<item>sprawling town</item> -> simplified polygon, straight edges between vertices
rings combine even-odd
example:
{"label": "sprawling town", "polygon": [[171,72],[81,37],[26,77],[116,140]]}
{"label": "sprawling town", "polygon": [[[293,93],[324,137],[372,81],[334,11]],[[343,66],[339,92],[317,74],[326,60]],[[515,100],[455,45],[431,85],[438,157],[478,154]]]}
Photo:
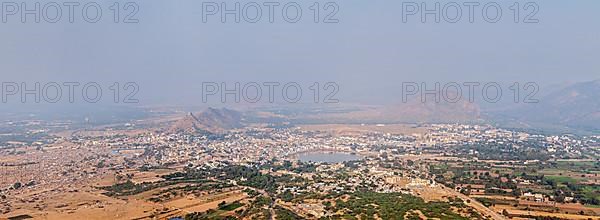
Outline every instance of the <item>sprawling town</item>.
{"label": "sprawling town", "polygon": [[0,151],[0,218],[15,219],[39,218],[48,219],[78,218],[83,219],[510,219],[600,219],[600,136],[550,135],[497,128],[491,125],[443,124],[360,124],[292,125],[252,124],[214,132],[185,127],[187,116],[179,121],[151,128],[131,123],[114,127],[50,133],[37,125],[26,133],[27,141],[4,141]]}

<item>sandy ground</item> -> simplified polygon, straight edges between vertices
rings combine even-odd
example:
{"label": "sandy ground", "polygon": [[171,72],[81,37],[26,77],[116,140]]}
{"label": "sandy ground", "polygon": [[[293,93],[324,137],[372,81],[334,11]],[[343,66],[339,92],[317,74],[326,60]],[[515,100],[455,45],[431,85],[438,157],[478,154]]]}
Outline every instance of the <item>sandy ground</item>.
{"label": "sandy ground", "polygon": [[[588,216],[592,213],[600,213],[600,208],[593,207],[589,207],[582,205],[578,203],[564,203],[544,202],[540,202],[521,200],[517,199],[513,197],[501,196],[492,196],[478,195],[476,196],[470,196],[473,198],[485,198],[497,200],[510,202],[512,204],[519,204],[518,208],[511,205],[495,205],[490,208],[498,212],[502,212],[504,208],[512,214],[523,214],[523,207],[529,207],[535,211],[529,212],[529,215],[538,216],[551,216],[560,217],[564,215],[571,216],[577,215],[581,211],[587,213],[580,218],[586,219],[590,217],[593,219],[600,219],[600,216]],[[547,212],[549,210],[554,210],[552,209],[560,210],[561,213],[557,213]],[[566,212],[570,214],[564,213]]]}
{"label": "sandy ground", "polygon": [[224,201],[227,203],[231,203],[235,201],[242,200],[248,196],[240,191],[232,192],[226,193],[209,196],[206,198],[192,198],[190,197],[177,199],[169,202],[165,203],[165,206],[170,208],[175,209],[181,210],[187,213],[196,212],[202,212],[206,211],[210,209],[216,209],[218,206],[218,204]]}
{"label": "sandy ground", "polygon": [[543,216],[556,217],[566,219],[572,219],[576,220],[581,219],[593,219],[597,220],[600,219],[600,217],[596,216],[590,216],[574,214],[550,213],[552,212],[531,211],[519,210],[513,210],[514,207],[510,206],[497,205],[493,208],[496,210],[503,211],[501,210],[506,209],[509,214],[514,215],[535,216]]}
{"label": "sandy ground", "polygon": [[6,218],[23,214],[30,215],[37,219],[115,219],[130,219],[145,215],[158,206],[148,202],[137,200],[130,200],[126,201],[105,196],[95,192],[70,192],[68,193],[62,193],[51,196],[43,202],[45,207],[42,211],[34,207],[34,204],[26,204],[10,213],[4,215],[0,215],[0,218],[4,217]]}
{"label": "sandy ground", "polygon": [[466,204],[472,207],[478,211],[480,213],[486,216],[490,216],[494,219],[500,220],[504,219],[508,219],[507,218],[500,214],[499,214],[495,211],[488,208],[474,199],[446,187],[440,186],[440,193],[443,193],[455,196],[460,198],[464,201],[465,201],[469,200],[470,202]]}
{"label": "sandy ground", "polygon": [[233,191],[210,195],[205,196],[198,198],[191,196],[176,199],[161,204],[150,202],[145,199],[133,197],[140,197],[139,195],[133,196],[126,199],[120,199],[108,197],[98,194],[87,192],[67,193],[63,193],[60,197],[52,198],[53,202],[48,202],[48,206],[42,211],[26,206],[5,215],[0,215],[0,219],[21,215],[29,215],[37,219],[63,220],[64,219],[133,219],[150,218],[154,216],[161,218],[165,218],[169,216],[183,215],[193,212],[202,212],[212,209],[217,209],[219,203],[223,202],[230,203],[247,198],[247,195],[240,190]]}
{"label": "sandy ground", "polygon": [[146,216],[154,210],[155,208],[161,208],[156,205],[148,202],[138,200],[126,201],[128,202],[120,201],[112,204],[102,208],[82,208],[66,212],[52,212],[48,213],[45,217],[47,219],[117,219],[129,219],[138,218],[142,216]]}

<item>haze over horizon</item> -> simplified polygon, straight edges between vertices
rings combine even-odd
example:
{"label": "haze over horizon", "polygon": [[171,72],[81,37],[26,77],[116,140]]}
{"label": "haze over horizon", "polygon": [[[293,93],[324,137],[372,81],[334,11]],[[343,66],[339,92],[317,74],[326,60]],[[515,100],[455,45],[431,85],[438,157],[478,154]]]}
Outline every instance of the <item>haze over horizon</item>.
{"label": "haze over horizon", "polygon": [[[486,82],[519,83],[536,82],[543,89],[558,83],[599,80],[600,63],[596,62],[600,57],[600,19],[597,12],[600,7],[599,1],[538,1],[539,10],[535,16],[539,23],[513,23],[509,3],[500,3],[504,10],[502,19],[497,23],[485,22],[477,12],[475,22],[469,23],[464,12],[461,22],[420,23],[418,14],[409,18],[407,23],[402,22],[402,3],[397,1],[337,2],[339,9],[335,17],[340,23],[313,23],[309,8],[310,4],[300,4],[304,9],[303,19],[297,23],[287,23],[280,18],[273,23],[266,22],[266,15],[258,23],[239,22],[220,23],[218,15],[210,17],[207,23],[202,22],[202,3],[188,0],[173,2],[150,0],[135,2],[140,6],[136,16],[140,23],[128,24],[111,22],[110,1],[97,1],[104,9],[103,20],[97,23],[87,23],[80,18],[73,23],[63,21],[55,23],[21,23],[18,16],[8,17],[8,22],[0,24],[0,44],[3,50],[0,54],[0,65],[3,69],[2,82],[81,82],[98,82],[107,87],[113,82],[136,82],[139,86],[139,105],[183,105],[196,103],[201,100],[202,82],[298,82],[308,86],[315,82],[336,82],[340,88],[338,96],[343,103],[393,103],[398,100],[402,82]],[[13,101],[3,105],[21,105]]]}

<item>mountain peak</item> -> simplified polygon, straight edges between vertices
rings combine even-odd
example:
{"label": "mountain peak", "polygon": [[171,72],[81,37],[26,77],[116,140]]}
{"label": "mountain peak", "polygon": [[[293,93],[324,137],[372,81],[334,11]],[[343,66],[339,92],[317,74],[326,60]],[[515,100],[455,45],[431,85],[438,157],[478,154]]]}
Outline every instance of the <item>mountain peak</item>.
{"label": "mountain peak", "polygon": [[243,127],[242,120],[242,114],[236,111],[224,108],[219,109],[215,108],[209,108],[206,110],[198,114],[195,114],[191,112],[181,119],[174,123],[170,130],[173,132],[183,132],[187,133],[206,132],[216,133],[221,132],[232,129]]}

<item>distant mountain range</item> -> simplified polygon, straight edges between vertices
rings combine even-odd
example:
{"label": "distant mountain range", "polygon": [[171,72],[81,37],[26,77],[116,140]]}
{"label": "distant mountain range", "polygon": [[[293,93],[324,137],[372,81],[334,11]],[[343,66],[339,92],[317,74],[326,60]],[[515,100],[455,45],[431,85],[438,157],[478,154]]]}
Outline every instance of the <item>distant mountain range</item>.
{"label": "distant mountain range", "polygon": [[525,127],[562,127],[569,129],[589,131],[596,132],[600,131],[600,80],[595,81],[576,83],[560,86],[554,89],[550,88],[552,91],[539,98],[539,103],[531,104],[521,104],[499,112],[493,112],[489,115],[494,119],[504,122],[509,121],[517,121]]}
{"label": "distant mountain range", "polygon": [[466,100],[462,100],[455,103],[443,102],[445,101],[436,102],[432,99],[429,99],[425,102],[421,102],[420,98],[410,99],[406,102],[383,106],[366,106],[356,107],[352,106],[345,109],[341,108],[336,111],[306,111],[301,113],[295,112],[291,117],[294,123],[306,123],[310,124],[329,123],[343,124],[348,123],[377,123],[388,124],[411,123],[444,123],[479,122],[481,114],[480,108],[475,104],[471,103]]}
{"label": "distant mountain range", "polygon": [[203,112],[197,114],[189,113],[183,118],[173,123],[169,131],[176,132],[205,132],[216,133],[245,126],[245,122],[251,123],[284,124],[329,124],[384,123],[491,123],[501,127],[540,131],[577,133],[584,132],[595,134],[600,133],[600,80],[596,81],[566,84],[545,89],[545,93],[538,98],[539,103],[499,104],[500,108],[493,109],[480,107],[477,102],[473,103],[463,100],[453,103],[442,101],[437,103],[430,99],[424,103],[419,99],[414,99],[404,103],[382,106],[347,106],[341,105],[324,107],[318,106],[307,108],[300,106],[281,106],[280,109],[248,112],[244,114],[235,110],[210,108]]}
{"label": "distant mountain range", "polygon": [[350,110],[346,112],[325,114],[302,114],[295,116],[296,122],[303,123],[491,123],[501,127],[552,132],[553,133],[559,132],[600,134],[600,80],[595,81],[557,85],[549,88],[542,89],[537,98],[540,103],[499,103],[491,106],[495,108],[482,107],[484,103],[479,102],[471,103],[464,99],[454,103],[442,101],[437,103],[430,99],[424,103],[419,99],[414,99],[407,102],[383,106],[365,107],[358,110]]}
{"label": "distant mountain range", "polygon": [[383,118],[389,121],[424,123],[446,123],[469,122],[476,122],[480,119],[481,111],[479,106],[466,100],[461,100],[455,103],[441,101],[437,103],[432,100],[427,100],[425,103],[420,100],[411,100],[407,102],[386,107],[382,111]]}
{"label": "distant mountain range", "polygon": [[243,114],[237,111],[224,108],[219,109],[213,108],[208,108],[207,110],[196,115],[190,112],[183,118],[174,122],[169,130],[172,132],[197,133],[217,133],[232,129],[243,127]]}

